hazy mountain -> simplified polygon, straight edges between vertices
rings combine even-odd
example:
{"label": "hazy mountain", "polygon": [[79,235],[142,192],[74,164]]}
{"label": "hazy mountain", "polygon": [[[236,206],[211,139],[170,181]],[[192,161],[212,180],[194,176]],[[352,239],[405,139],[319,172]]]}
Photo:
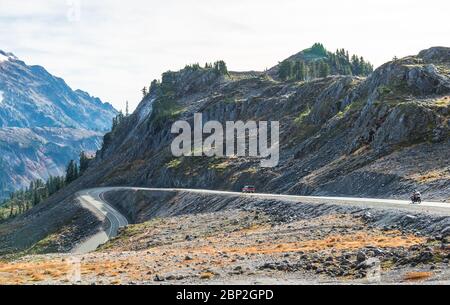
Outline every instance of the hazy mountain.
{"label": "hazy mountain", "polygon": [[68,127],[107,131],[110,127],[112,118],[117,113],[109,103],[103,103],[100,99],[92,97],[87,93],[80,90],[73,91],[63,80],[50,74],[42,66],[29,66],[11,54],[0,51],[0,127]]}
{"label": "hazy mountain", "polygon": [[4,197],[10,191],[28,186],[30,181],[34,179],[46,179],[51,175],[62,175],[67,162],[71,159],[77,158],[81,150],[94,152],[101,146],[103,132],[110,130],[112,119],[118,113],[111,105],[80,90],[73,90],[60,78],[53,76],[40,66],[29,66],[12,54],[0,51],[0,198]]}
{"label": "hazy mountain", "polygon": [[101,146],[103,133],[81,129],[47,127],[29,128],[14,128],[0,128],[0,185],[4,193],[19,188],[28,186],[30,182],[36,179],[47,179],[49,175],[56,176],[60,176],[65,174],[65,168],[67,164],[71,159],[77,158],[80,151],[94,152]]}

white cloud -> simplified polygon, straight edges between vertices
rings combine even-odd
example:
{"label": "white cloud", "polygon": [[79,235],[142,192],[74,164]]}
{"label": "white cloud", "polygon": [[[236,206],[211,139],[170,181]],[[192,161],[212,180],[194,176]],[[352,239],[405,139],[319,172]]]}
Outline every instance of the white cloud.
{"label": "white cloud", "polygon": [[148,0],[85,0],[81,2],[80,22],[70,22],[67,16],[69,11],[68,0],[38,0],[32,1],[0,0],[0,49],[13,52],[28,63],[43,65],[52,73],[62,77],[73,87],[80,88],[111,102],[118,108],[123,108],[125,100],[129,100],[131,105],[136,106],[140,98],[140,89],[169,69],[175,70],[189,63],[224,59],[232,70],[262,70],[320,40],[330,50],[343,47],[372,61],[375,65],[379,65],[395,56],[409,55],[434,45],[449,45],[450,31],[447,22],[450,5],[448,1],[431,0],[424,2],[420,0],[398,1],[383,0],[362,2],[355,0],[330,1],[258,0],[168,0],[164,1]]}

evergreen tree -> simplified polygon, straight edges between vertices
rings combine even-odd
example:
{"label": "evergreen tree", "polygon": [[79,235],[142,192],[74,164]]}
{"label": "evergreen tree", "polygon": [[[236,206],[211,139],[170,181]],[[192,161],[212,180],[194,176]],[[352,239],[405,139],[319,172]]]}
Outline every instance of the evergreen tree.
{"label": "evergreen tree", "polygon": [[216,74],[221,75],[228,75],[228,71],[226,63],[222,60],[218,61],[217,60],[214,64],[214,69],[216,73]]}
{"label": "evergreen tree", "polygon": [[355,55],[353,55],[351,61],[352,71],[354,75],[360,75],[360,62],[359,57],[358,57]]}
{"label": "evergreen tree", "polygon": [[[326,50],[322,44],[317,43],[303,53],[306,54],[324,57],[323,59],[309,60],[305,60],[307,71],[305,79],[307,80],[319,77],[325,77],[329,75],[360,75],[365,76],[373,72],[373,67],[369,62],[365,61],[363,57],[359,57],[355,55],[350,56],[348,51],[344,49],[338,49],[333,53]],[[299,79],[302,73],[299,72],[299,66],[297,62],[294,65],[293,78]],[[287,66],[280,68],[280,78],[284,80],[289,78],[290,76],[286,77]]]}
{"label": "evergreen tree", "polygon": [[112,130],[113,132],[116,128],[118,124],[117,123],[117,117],[114,117],[112,120]]}
{"label": "evergreen tree", "polygon": [[28,188],[11,193],[9,199],[3,202],[3,207],[4,208],[0,207],[4,211],[2,214],[0,209],[0,215],[6,215],[6,208],[9,212],[9,217],[13,217],[18,215],[24,213],[32,207],[37,205],[61,189],[65,186],[65,177],[56,177],[50,176],[48,180],[45,182],[39,179],[30,182],[30,184]]}
{"label": "evergreen tree", "polygon": [[85,171],[86,171],[89,166],[89,163],[91,160],[86,154],[83,150],[80,154],[79,161],[79,172],[81,176]]}
{"label": "evergreen tree", "polygon": [[114,118],[113,119],[112,128],[112,132],[114,132],[119,125],[123,122],[125,117],[122,111],[123,110],[120,110],[118,115]]}
{"label": "evergreen tree", "polygon": [[327,51],[323,45],[324,44],[318,43],[316,43],[311,47],[310,52],[311,53],[320,56],[327,56]]}
{"label": "evergreen tree", "polygon": [[321,61],[319,64],[319,76],[323,78],[323,77],[327,77],[331,72],[330,66],[325,61]]}
{"label": "evergreen tree", "polygon": [[13,215],[14,211],[14,197],[12,197],[11,196],[10,201],[9,205],[10,209],[9,217],[13,217],[14,213]]}
{"label": "evergreen tree", "polygon": [[293,72],[294,78],[298,81],[304,81],[306,78],[307,73],[306,70],[306,66],[304,62],[302,61],[298,61],[294,64],[293,68]]}
{"label": "evergreen tree", "polygon": [[292,61],[285,61],[281,63],[279,67],[279,71],[278,74],[280,79],[284,81],[287,80],[291,79],[293,74],[293,65]]}
{"label": "evergreen tree", "polygon": [[122,111],[123,110],[120,110],[118,115],[117,117],[118,121],[118,125],[120,125],[123,121],[125,116],[124,115]]}
{"label": "evergreen tree", "polygon": [[160,83],[159,81],[155,79],[155,80],[152,81],[149,88],[149,93],[152,93],[160,87]]}
{"label": "evergreen tree", "polygon": [[78,170],[78,166],[74,160],[70,160],[66,170],[66,183],[69,184],[78,178],[78,174],[79,174]]}
{"label": "evergreen tree", "polygon": [[309,75],[311,79],[313,79],[317,78],[317,63],[315,62],[313,62],[309,64],[309,69],[308,67],[309,73]]}
{"label": "evergreen tree", "polygon": [[144,85],[144,89],[143,87],[142,92],[144,98],[147,96],[148,92],[147,93],[147,89]]}

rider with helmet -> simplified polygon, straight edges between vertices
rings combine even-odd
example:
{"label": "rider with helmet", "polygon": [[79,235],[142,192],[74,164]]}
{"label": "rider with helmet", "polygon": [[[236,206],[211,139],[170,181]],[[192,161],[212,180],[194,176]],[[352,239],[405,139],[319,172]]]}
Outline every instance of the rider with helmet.
{"label": "rider with helmet", "polygon": [[412,196],[411,199],[413,204],[416,203],[421,203],[422,201],[422,196],[420,192],[419,191],[415,191]]}

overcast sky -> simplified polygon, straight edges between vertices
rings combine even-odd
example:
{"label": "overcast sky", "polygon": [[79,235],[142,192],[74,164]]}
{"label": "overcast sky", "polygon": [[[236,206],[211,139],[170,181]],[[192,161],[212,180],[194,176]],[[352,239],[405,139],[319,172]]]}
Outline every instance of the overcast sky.
{"label": "overcast sky", "polygon": [[431,46],[441,45],[450,46],[450,27],[449,22],[450,0],[377,0],[373,1],[351,0],[315,0],[307,1],[275,0],[88,0],[81,1],[53,0],[0,0],[0,49],[11,52],[29,64],[40,64],[52,73],[65,79],[72,88],[86,90],[91,94],[111,103],[118,109],[124,108],[125,101],[129,99],[132,109],[139,103],[141,96],[140,89],[167,70],[176,70],[189,63],[225,60],[231,70],[262,70],[295,53],[310,46],[315,42],[321,42],[330,50],[345,48],[368,59],[377,66],[395,57],[411,55]]}

